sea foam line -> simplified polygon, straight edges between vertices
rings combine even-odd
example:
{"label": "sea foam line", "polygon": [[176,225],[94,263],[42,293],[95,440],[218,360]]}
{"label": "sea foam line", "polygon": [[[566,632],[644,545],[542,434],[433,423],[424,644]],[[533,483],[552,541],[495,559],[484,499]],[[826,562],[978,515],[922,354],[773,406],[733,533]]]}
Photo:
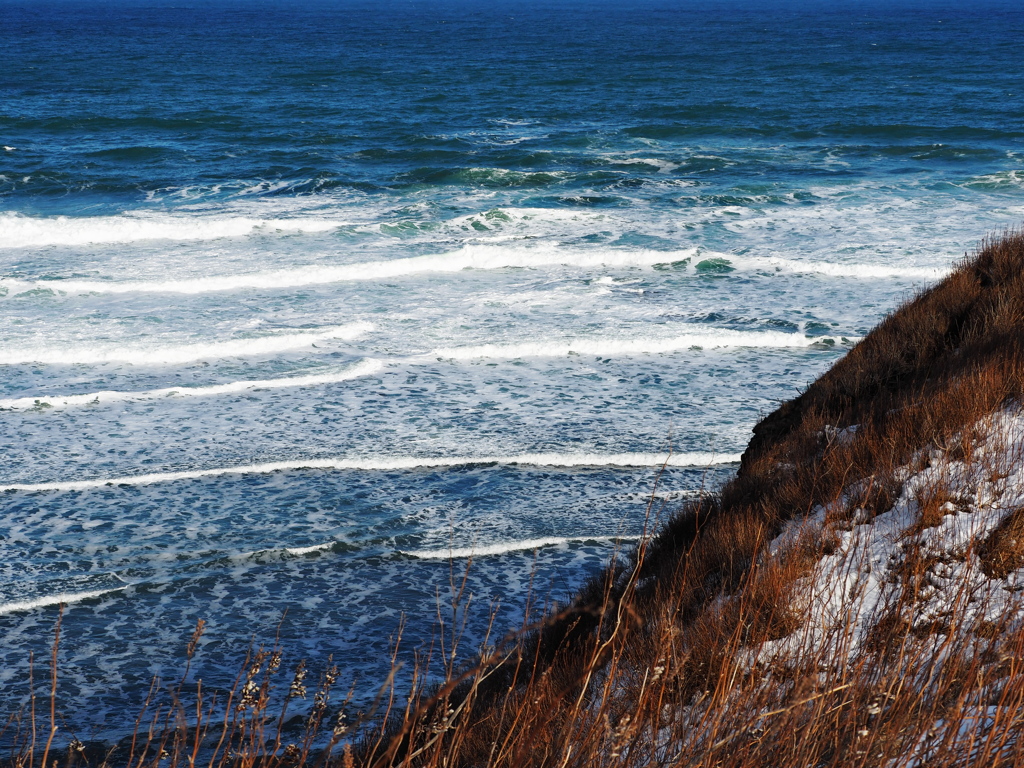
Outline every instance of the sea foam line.
{"label": "sea foam line", "polygon": [[741,257],[729,255],[725,257],[731,266],[747,270],[764,270],[803,274],[818,274],[828,276],[871,279],[893,277],[928,279],[940,279],[951,273],[951,268],[927,267],[904,267],[882,264],[830,262],[807,262],[779,257]]}
{"label": "sea foam line", "polygon": [[0,364],[93,364],[114,362],[147,365],[169,365],[187,363],[200,360],[275,354],[307,347],[317,342],[331,339],[352,340],[374,328],[370,323],[359,322],[346,325],[299,332],[215,342],[196,342],[145,347],[115,344],[95,345],[41,346],[37,347],[0,349]]}
{"label": "sea foam line", "polygon": [[[857,342],[857,337],[826,336],[814,337],[774,331],[742,331],[712,328],[698,333],[689,333],[666,338],[647,338],[631,339],[597,338],[438,348],[426,354],[394,359],[394,363],[419,363],[439,359],[462,361],[481,359],[505,359],[559,357],[575,354],[605,357],[667,353],[694,348],[804,348],[819,344],[847,344]],[[346,371],[260,380],[243,380],[214,385],[169,387],[145,391],[100,391],[80,394],[28,396],[0,399],[0,410],[17,410],[43,407],[60,408],[106,403],[177,397],[198,397],[231,394],[253,390],[313,386],[340,382],[374,374],[383,369],[385,361],[366,359]],[[351,338],[373,327],[368,324],[355,324],[323,333],[334,338]],[[150,362],[167,356],[158,349],[146,352],[137,350],[132,362]],[[311,333],[308,338],[298,334],[300,346],[318,340]],[[257,348],[261,352],[269,351],[259,338]],[[86,353],[81,353],[83,358],[75,362],[85,362]],[[296,338],[285,337],[290,345]],[[8,362],[0,352],[0,362]],[[229,346],[237,342],[221,342]],[[94,359],[90,362],[106,362]]]}
{"label": "sea foam line", "polygon": [[888,266],[877,264],[851,264],[820,262],[804,262],[776,257],[750,258],[692,248],[678,251],[570,249],[555,247],[518,247],[487,245],[467,245],[453,252],[344,265],[315,265],[236,275],[217,275],[166,280],[130,280],[126,281],[70,279],[25,281],[16,279],[0,280],[0,286],[13,295],[39,289],[75,294],[88,293],[122,294],[155,292],[189,294],[250,289],[274,290],[345,282],[390,279],[429,273],[453,273],[468,269],[485,270],[563,266],[583,268],[614,267],[650,267],[661,264],[672,264],[677,270],[694,272],[703,261],[715,260],[723,266],[744,271],[777,271],[870,279],[890,277],[939,278],[948,273],[948,269]]}
{"label": "sea foam line", "polygon": [[259,380],[244,380],[215,385],[170,387],[145,391],[103,391],[74,395],[53,395],[0,399],[0,410],[32,409],[42,407],[61,408],[104,403],[121,402],[177,397],[204,397],[259,390],[305,387],[342,382],[374,374],[383,369],[383,361],[367,359],[348,369],[337,372]]}
{"label": "sea foam line", "polygon": [[96,244],[128,243],[149,240],[193,241],[246,236],[263,231],[305,232],[310,233],[329,231],[347,225],[351,222],[320,218],[264,218],[221,216],[216,217],[151,215],[119,215],[104,217],[34,217],[12,212],[0,213],[0,247],[15,248],[61,245],[68,246]]}
{"label": "sea foam line", "polygon": [[0,616],[15,612],[28,611],[47,606],[61,604],[70,604],[116,592],[126,589],[128,585],[110,588],[76,593],[62,593],[54,595],[50,595],[23,601],[17,601],[0,604]]}
{"label": "sea foam line", "polygon": [[691,452],[674,454],[644,453],[593,454],[527,453],[510,456],[414,457],[400,457],[377,459],[348,459],[340,458],[312,459],[265,463],[241,466],[70,481],[0,485],[0,491],[75,491],[122,485],[133,486],[233,475],[266,474],[283,471],[308,470],[348,470],[381,471],[442,468],[482,464],[565,467],[651,467],[664,465],[678,467],[699,467],[739,462],[741,454],[725,454],[709,452]]}
{"label": "sea foam line", "polygon": [[548,537],[458,548],[443,548],[424,550],[398,551],[402,554],[420,559],[456,559],[498,555],[514,552],[535,550],[546,547],[579,542],[625,542],[639,540],[639,536],[577,536],[575,537]]}
{"label": "sea foam line", "polygon": [[301,547],[284,548],[284,552],[290,555],[297,556],[302,556],[316,552],[323,552],[333,549],[339,542],[335,540],[319,544]]}
{"label": "sea foam line", "polygon": [[695,256],[699,250],[695,248],[683,252],[669,253],[658,251],[570,250],[548,247],[516,248],[503,246],[467,245],[454,252],[335,266],[315,265],[239,275],[209,276],[160,281],[127,281],[121,282],[76,279],[37,281],[5,280],[0,283],[14,293],[40,288],[71,293],[114,293],[159,292],[190,294],[246,289],[279,289],[353,281],[381,280],[425,273],[451,273],[467,269],[490,270],[514,267],[535,268],[562,265],[589,268],[604,266],[646,266]]}
{"label": "sea foam line", "polygon": [[766,348],[802,348],[825,343],[851,343],[858,339],[851,337],[829,336],[809,337],[799,334],[774,331],[741,331],[729,329],[710,329],[697,333],[688,333],[666,338],[611,339],[607,338],[480,345],[436,349],[428,356],[447,359],[462,360],[485,358],[514,359],[524,357],[557,357],[575,354],[607,356],[667,353],[696,347],[703,348],[743,347]]}

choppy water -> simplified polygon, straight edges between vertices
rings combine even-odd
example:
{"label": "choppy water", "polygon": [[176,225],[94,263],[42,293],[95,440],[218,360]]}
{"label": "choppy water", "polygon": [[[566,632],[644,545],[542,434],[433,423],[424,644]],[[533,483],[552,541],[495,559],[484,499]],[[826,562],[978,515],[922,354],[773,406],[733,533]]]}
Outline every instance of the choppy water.
{"label": "choppy water", "polygon": [[430,638],[438,597],[472,551],[470,638],[479,638],[490,600],[501,600],[500,628],[516,623],[527,595],[559,599],[640,530],[662,461],[657,510],[729,475],[756,419],[823,371],[902,297],[940,276],[981,237],[1024,218],[1024,85],[1018,55],[1024,17],[1014,4],[817,4],[526,2],[305,3],[0,0],[0,633],[0,699],[15,704],[25,692],[28,651],[44,654],[60,600],[71,599],[64,630],[62,696],[74,700],[81,733],[117,734],[134,715],[153,673],[174,678],[196,618],[210,622],[194,671],[213,683],[230,680],[253,633],[267,640],[278,630],[290,658],[337,659],[364,698],[386,674],[388,639],[405,613],[405,655]]}

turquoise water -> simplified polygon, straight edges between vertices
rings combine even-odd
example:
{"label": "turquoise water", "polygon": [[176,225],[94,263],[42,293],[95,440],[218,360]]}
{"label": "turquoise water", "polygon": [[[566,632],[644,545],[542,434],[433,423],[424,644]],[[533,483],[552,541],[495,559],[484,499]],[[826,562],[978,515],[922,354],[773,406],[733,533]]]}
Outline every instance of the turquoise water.
{"label": "turquoise water", "polygon": [[1024,81],[1018,59],[1024,16],[1014,4],[877,3],[835,4],[516,2],[317,3],[0,0],[0,602],[0,698],[14,707],[27,693],[28,652],[45,657],[60,600],[66,602],[60,691],[82,736],[123,734],[155,674],[174,680],[196,619],[209,624],[192,672],[212,686],[230,683],[253,634],[318,667],[332,654],[364,703],[387,673],[389,639],[405,615],[402,661],[429,641],[452,578],[472,557],[468,643],[480,640],[492,604],[500,631],[517,625],[527,599],[561,599],[642,531],[652,492],[654,516],[730,475],[757,419],[819,375],[901,298],[939,278],[983,236],[1024,219]]}

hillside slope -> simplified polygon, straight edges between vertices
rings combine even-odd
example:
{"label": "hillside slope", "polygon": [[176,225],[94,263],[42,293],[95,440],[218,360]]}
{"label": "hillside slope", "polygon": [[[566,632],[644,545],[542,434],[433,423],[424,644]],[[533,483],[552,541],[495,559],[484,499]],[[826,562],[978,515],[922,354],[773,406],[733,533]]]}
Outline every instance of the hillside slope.
{"label": "hillside slope", "polygon": [[1008,233],[984,244],[946,279],[895,310],[826,374],[757,425],[737,477],[719,491],[687,504],[631,557],[582,590],[578,601],[524,640],[495,652],[425,706],[411,707],[385,735],[365,742],[359,755],[369,764],[478,765],[657,765],[758,766],[797,765],[1024,765],[1024,746],[1015,735],[1024,725],[1024,629],[1020,621],[1024,558],[1024,414],[1024,234]]}

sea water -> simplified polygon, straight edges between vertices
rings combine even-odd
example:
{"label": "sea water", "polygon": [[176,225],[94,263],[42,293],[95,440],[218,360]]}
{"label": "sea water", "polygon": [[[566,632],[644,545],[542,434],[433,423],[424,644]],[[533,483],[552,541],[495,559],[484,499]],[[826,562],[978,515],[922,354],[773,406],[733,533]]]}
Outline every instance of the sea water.
{"label": "sea water", "polygon": [[289,665],[304,657],[317,670],[333,655],[357,707],[371,700],[390,669],[393,638],[406,672],[451,613],[451,591],[466,577],[465,653],[482,640],[494,610],[493,637],[520,626],[529,599],[538,607],[560,600],[684,500],[729,477],[757,419],[822,373],[899,301],[938,279],[983,237],[1024,219],[1024,90],[1019,47],[1024,19],[1016,3],[816,3],[528,1],[310,2],[219,0],[0,0],[0,700],[11,710],[27,697],[29,652],[44,660],[63,601],[59,696],[78,735],[114,738],[128,730],[154,676],[176,681],[195,621],[208,622],[190,673],[212,687],[230,685],[250,643],[280,643]]}

